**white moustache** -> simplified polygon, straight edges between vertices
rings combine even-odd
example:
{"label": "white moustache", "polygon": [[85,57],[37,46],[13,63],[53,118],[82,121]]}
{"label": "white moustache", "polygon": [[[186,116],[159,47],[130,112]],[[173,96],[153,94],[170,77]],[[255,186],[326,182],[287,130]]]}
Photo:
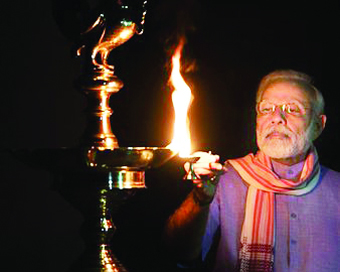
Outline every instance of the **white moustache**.
{"label": "white moustache", "polygon": [[265,130],[263,134],[264,136],[265,134],[265,138],[266,138],[275,133],[282,134],[283,134],[288,137],[289,137],[290,139],[293,134],[288,128],[283,127],[279,126],[280,127],[270,127],[266,129]]}

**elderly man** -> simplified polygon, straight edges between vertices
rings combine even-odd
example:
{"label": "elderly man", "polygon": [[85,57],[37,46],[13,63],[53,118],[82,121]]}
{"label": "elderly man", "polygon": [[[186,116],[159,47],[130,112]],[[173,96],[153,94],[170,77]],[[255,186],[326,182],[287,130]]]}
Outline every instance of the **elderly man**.
{"label": "elderly man", "polygon": [[326,117],[323,113],[324,103],[321,93],[313,86],[309,77],[302,73],[290,70],[272,72],[261,80],[256,99],[257,121],[256,125],[257,143],[260,150],[255,154],[250,154],[242,158],[228,160],[223,165],[219,163],[219,156],[201,152],[194,154],[201,157],[192,167],[199,179],[194,181],[196,185],[193,190],[182,204],[169,219],[166,228],[166,235],[169,246],[174,249],[181,264],[193,264],[195,260],[202,260],[199,265],[210,264],[209,270],[206,265],[204,270],[221,271],[266,271],[329,272],[340,271],[340,174],[319,164],[318,157],[313,141],[320,135],[325,126]]}

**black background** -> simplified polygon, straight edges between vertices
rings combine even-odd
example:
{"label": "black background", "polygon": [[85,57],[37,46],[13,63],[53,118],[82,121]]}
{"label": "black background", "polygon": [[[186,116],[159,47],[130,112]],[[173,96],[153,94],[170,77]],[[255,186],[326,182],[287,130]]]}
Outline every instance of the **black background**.
{"label": "black background", "polygon": [[[153,1],[149,0],[144,35],[136,36],[110,54],[110,60],[115,66],[115,73],[124,83],[124,89],[112,96],[110,105],[114,112],[111,118],[113,132],[117,137],[121,146],[166,146],[171,140],[173,117],[170,92],[168,84],[170,57],[180,35],[184,34],[187,41],[183,53],[184,76],[191,87],[195,97],[190,112],[192,138],[194,150],[208,150],[221,155],[222,160],[244,155],[256,149],[254,134],[254,98],[257,85],[262,76],[275,69],[295,69],[313,76],[316,85],[323,93],[326,101],[327,127],[316,143],[321,160],[327,166],[339,171],[339,109],[339,1],[325,1],[314,4],[308,1],[273,1],[266,3],[248,3],[240,1],[237,5],[218,1]],[[80,74],[80,61],[71,55],[72,42],[61,33],[52,15],[51,1],[19,0],[1,4],[1,94],[0,121],[1,149],[28,149],[76,147],[86,125],[84,113],[86,98],[74,88],[74,82]],[[30,167],[2,152],[1,161],[1,255],[15,272],[24,267],[26,271],[65,271],[82,250],[82,243],[78,233],[82,220],[81,214],[55,188],[53,175],[47,171]],[[190,185],[180,181],[183,174],[180,160],[175,158],[160,168],[147,171],[146,176],[148,189],[139,191],[116,215],[117,232],[114,239],[117,255],[131,271],[164,271],[160,239],[162,227],[167,217],[190,189]]]}

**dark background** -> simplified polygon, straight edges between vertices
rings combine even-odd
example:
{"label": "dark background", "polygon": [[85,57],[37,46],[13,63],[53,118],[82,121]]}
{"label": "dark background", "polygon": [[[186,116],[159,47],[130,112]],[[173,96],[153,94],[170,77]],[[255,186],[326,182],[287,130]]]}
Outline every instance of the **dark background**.
{"label": "dark background", "polygon": [[[340,170],[339,151],[339,67],[339,1],[324,1],[313,4],[308,1],[286,1],[250,4],[242,1],[237,4],[217,1],[155,1],[149,0],[144,35],[136,36],[110,54],[110,60],[115,66],[115,74],[126,84],[120,92],[112,96],[110,105],[114,112],[111,118],[113,131],[122,146],[165,146],[170,142],[173,119],[170,91],[167,85],[171,52],[176,45],[181,34],[185,34],[187,42],[183,54],[184,75],[195,97],[190,112],[192,139],[195,150],[208,150],[221,155],[222,160],[244,155],[256,149],[254,134],[254,98],[257,85],[262,76],[275,69],[295,69],[313,76],[316,85],[323,93],[326,101],[327,127],[316,143],[322,163],[335,170]],[[80,74],[80,61],[71,55],[72,42],[62,34],[52,15],[51,1],[19,0],[1,4],[1,93],[0,120],[1,150],[77,147],[86,123],[84,113],[86,98],[74,88],[74,82]],[[23,268],[27,271],[65,271],[82,251],[82,241],[78,234],[82,221],[82,214],[54,187],[55,177],[48,171],[31,166],[2,151],[1,156],[0,196],[1,214],[1,264],[11,264],[13,272]],[[115,220],[118,230],[113,241],[117,255],[131,271],[166,271],[162,266],[168,265],[160,244],[161,231],[165,220],[190,189],[190,185],[180,181],[183,174],[180,159],[174,158],[164,166],[148,171],[146,175],[148,189],[139,191],[116,214]],[[72,180],[69,175],[65,180]]]}

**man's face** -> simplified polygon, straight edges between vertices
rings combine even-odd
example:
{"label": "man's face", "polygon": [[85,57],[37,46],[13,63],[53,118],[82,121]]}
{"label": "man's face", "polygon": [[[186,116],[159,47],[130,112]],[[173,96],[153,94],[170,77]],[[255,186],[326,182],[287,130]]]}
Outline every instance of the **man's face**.
{"label": "man's face", "polygon": [[[257,106],[257,119],[256,130],[258,147],[268,156],[275,159],[284,159],[295,158],[302,155],[308,150],[311,145],[312,137],[312,132],[314,129],[314,122],[312,122],[312,113],[310,100],[306,91],[294,84],[287,82],[279,82],[271,85],[263,92],[261,101],[265,101]],[[261,104],[261,109],[258,108]]]}

